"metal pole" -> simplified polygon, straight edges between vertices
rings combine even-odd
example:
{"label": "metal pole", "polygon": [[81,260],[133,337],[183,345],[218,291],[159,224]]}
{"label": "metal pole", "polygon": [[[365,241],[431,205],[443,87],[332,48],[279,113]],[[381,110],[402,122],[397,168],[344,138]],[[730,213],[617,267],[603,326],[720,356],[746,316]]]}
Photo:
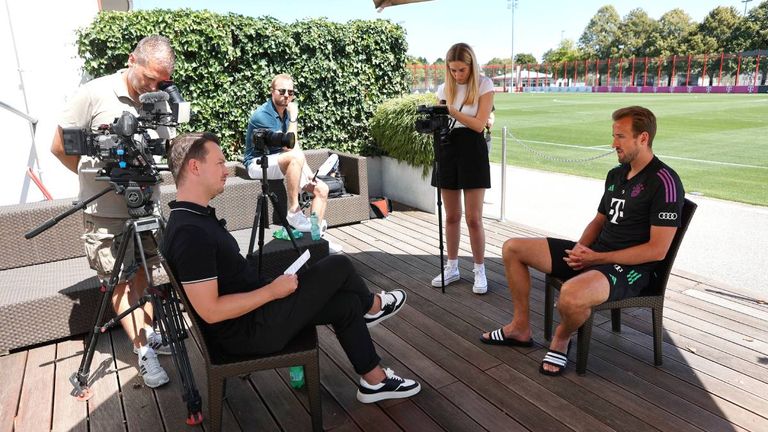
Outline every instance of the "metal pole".
{"label": "metal pole", "polygon": [[506,191],[506,173],[507,151],[507,128],[505,125],[502,129],[502,138],[501,161],[501,188],[500,211],[500,216],[499,221],[504,222],[506,221],[505,213]]}

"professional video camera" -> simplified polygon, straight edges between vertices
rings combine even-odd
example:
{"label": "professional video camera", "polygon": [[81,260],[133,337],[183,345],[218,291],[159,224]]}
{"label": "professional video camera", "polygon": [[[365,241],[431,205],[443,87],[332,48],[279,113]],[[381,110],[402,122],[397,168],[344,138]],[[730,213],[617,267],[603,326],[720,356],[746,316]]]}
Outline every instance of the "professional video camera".
{"label": "professional video camera", "polygon": [[253,142],[255,147],[260,150],[262,154],[270,154],[278,151],[284,147],[291,149],[295,146],[295,134],[292,132],[283,133],[264,128],[261,128],[253,130],[252,135]]}
{"label": "professional video camera", "polygon": [[417,107],[417,113],[423,117],[416,120],[415,125],[416,130],[421,133],[430,134],[436,131],[445,131],[450,128],[449,111],[447,105],[437,105],[431,106],[421,105]]}
{"label": "professional video camera", "polygon": [[[96,174],[96,180],[111,182],[115,185],[118,193],[124,196],[130,213],[138,215],[149,212],[152,202],[152,191],[150,187],[160,182],[159,169],[153,156],[166,156],[168,138],[172,138],[173,129],[181,123],[189,122],[190,113],[189,104],[184,102],[176,86],[171,82],[166,82],[160,86],[161,91],[142,94],[139,98],[142,104],[138,117],[125,110],[111,125],[100,125],[95,132],[80,128],[63,128],[63,143],[65,154],[92,157],[102,162],[102,166]],[[167,138],[160,138],[157,131],[162,129]]]}

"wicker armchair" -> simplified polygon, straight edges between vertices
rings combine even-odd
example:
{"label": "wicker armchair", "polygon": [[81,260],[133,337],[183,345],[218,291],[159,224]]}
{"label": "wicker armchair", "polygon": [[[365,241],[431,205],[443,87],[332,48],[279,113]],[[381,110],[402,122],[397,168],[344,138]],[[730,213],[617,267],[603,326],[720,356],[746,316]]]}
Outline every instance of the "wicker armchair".
{"label": "wicker armchair", "polygon": [[192,321],[190,328],[195,338],[199,343],[205,363],[206,374],[208,381],[208,411],[210,430],[216,432],[221,431],[222,417],[222,412],[226,378],[238,376],[261,370],[273,369],[300,365],[304,367],[312,421],[312,430],[317,431],[322,431],[322,413],[320,389],[319,356],[316,328],[312,325],[306,328],[281,351],[265,356],[226,358],[209,349],[208,343],[203,336],[201,329],[201,319],[194,311],[183,289],[178,284],[166,262],[163,262],[171,283],[181,299]]}
{"label": "wicker armchair", "polygon": [[[648,307],[652,309],[653,332],[654,342],[654,364],[659,367],[662,363],[662,328],[664,299],[667,282],[672,269],[677,252],[697,206],[694,202],[685,199],[682,215],[681,226],[677,230],[671,245],[664,260],[659,263],[648,287],[639,296],[620,300],[606,302],[592,308],[592,312],[589,318],[578,330],[577,347],[577,374],[584,375],[586,371],[594,315],[596,311],[611,309],[612,329],[615,333],[621,331],[621,308]],[[545,281],[545,338],[551,341],[553,322],[554,302],[554,291],[562,288],[563,280],[547,275]]]}

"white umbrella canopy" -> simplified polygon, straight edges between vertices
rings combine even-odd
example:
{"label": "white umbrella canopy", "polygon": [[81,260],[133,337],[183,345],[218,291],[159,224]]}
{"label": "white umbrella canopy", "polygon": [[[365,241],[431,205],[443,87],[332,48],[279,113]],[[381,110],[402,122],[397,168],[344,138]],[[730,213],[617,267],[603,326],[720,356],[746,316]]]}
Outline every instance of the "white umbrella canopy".
{"label": "white umbrella canopy", "polygon": [[420,2],[425,1],[432,1],[430,0],[373,0],[374,5],[378,10],[380,12],[386,7],[405,4]]}

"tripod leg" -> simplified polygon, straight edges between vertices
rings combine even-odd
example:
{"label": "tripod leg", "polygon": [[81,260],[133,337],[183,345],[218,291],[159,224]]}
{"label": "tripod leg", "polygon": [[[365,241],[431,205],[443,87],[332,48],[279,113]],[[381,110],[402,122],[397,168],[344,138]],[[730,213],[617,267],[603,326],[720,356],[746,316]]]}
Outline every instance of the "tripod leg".
{"label": "tripod leg", "polygon": [[278,205],[277,200],[277,196],[273,193],[269,193],[268,196],[279,219],[280,224],[285,228],[287,232],[292,243],[293,247],[297,254],[297,256],[300,256],[302,252],[298,246],[292,232],[292,227],[288,224],[286,216]]}
{"label": "tripod leg", "polygon": [[158,293],[151,296],[156,316],[156,321],[164,342],[170,346],[174,364],[183,389],[182,399],[187,403],[188,416],[185,422],[189,425],[196,425],[202,423],[202,401],[195,382],[191,364],[185,346],[184,339],[188,336],[179,305],[179,300],[176,296],[172,287],[168,284],[163,296]]}
{"label": "tripod leg", "polygon": [[89,399],[92,393],[88,385],[88,380],[90,372],[90,368],[99,334],[105,331],[104,327],[99,325],[105,315],[107,307],[111,302],[111,298],[115,287],[118,284],[123,263],[128,244],[132,237],[133,229],[132,225],[126,224],[121,243],[115,261],[109,281],[104,291],[101,303],[87,342],[81,363],[78,370],[70,377],[70,381],[74,387],[76,397],[81,400],[85,400]]}

